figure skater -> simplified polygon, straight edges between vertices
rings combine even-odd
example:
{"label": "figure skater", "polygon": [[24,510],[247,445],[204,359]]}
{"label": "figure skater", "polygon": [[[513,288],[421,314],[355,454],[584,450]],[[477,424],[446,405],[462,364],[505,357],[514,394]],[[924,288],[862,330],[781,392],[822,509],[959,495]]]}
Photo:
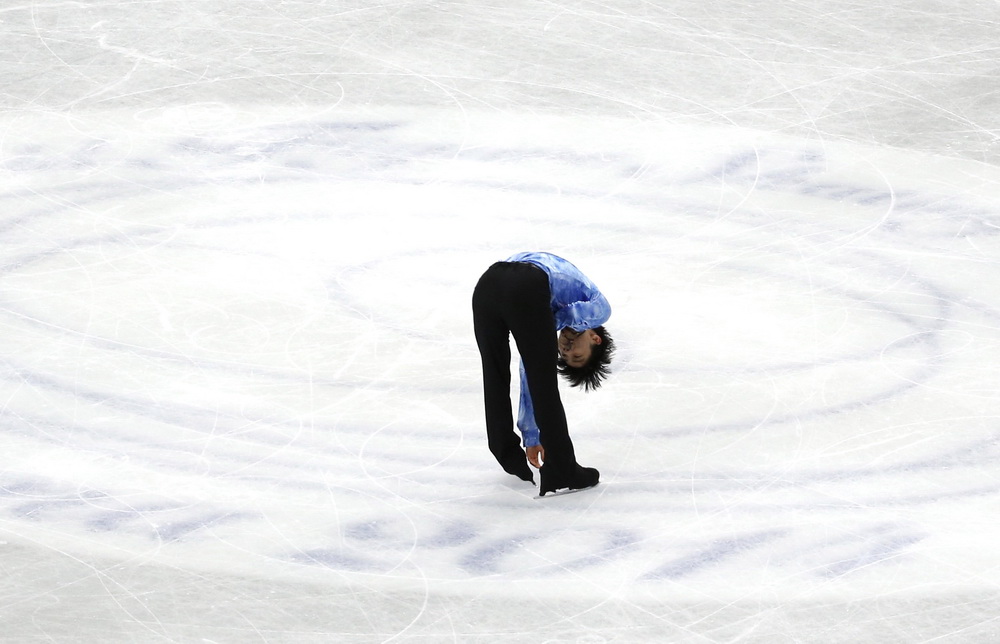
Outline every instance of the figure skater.
{"label": "figure skater", "polygon": [[[585,391],[598,388],[607,376],[614,348],[613,339],[603,326],[610,316],[610,304],[594,284],[571,262],[550,253],[524,252],[492,265],[480,278],[472,297],[475,334],[482,361],[486,424],[489,448],[505,471],[535,484],[528,461],[541,472],[540,496],[563,489],[576,490],[598,485],[599,470],[578,465],[558,389],[557,373],[561,374],[574,386],[583,386]],[[523,436],[523,450],[515,433],[510,396],[510,350],[509,335],[513,335],[520,358],[520,399],[517,426]]]}

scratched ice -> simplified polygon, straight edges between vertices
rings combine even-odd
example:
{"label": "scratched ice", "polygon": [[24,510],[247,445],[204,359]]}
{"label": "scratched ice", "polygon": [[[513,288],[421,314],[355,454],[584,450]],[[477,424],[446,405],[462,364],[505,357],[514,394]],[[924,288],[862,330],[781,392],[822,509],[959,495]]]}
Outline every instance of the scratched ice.
{"label": "scratched ice", "polygon": [[[395,3],[103,0],[0,7],[4,81],[0,137],[0,622],[3,641],[424,642],[988,642],[1000,640],[1000,392],[1000,98],[995,33],[1000,7],[993,1],[859,4],[843,0],[626,2]],[[573,496],[536,501],[533,488],[503,474],[486,451],[469,301],[477,277],[493,261],[529,248],[568,256],[600,285],[615,308],[609,326],[621,346],[611,381],[598,393],[563,392],[580,460],[602,469],[602,486]]]}

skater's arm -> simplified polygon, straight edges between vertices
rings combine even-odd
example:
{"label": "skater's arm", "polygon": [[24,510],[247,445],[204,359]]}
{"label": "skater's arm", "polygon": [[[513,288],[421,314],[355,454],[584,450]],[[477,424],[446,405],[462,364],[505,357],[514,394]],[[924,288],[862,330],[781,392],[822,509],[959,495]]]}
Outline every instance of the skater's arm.
{"label": "skater's arm", "polygon": [[520,388],[519,411],[518,415],[517,426],[522,435],[523,441],[523,445],[527,448],[540,445],[539,434],[539,429],[535,421],[533,405],[527,383],[527,380],[523,362],[521,362],[519,371],[520,373]]}

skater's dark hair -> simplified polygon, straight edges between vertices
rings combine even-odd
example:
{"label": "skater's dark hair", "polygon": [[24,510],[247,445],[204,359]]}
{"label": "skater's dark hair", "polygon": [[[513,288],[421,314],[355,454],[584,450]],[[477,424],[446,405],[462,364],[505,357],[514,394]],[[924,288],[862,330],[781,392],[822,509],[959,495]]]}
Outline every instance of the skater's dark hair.
{"label": "skater's dark hair", "polygon": [[615,344],[609,332],[602,325],[592,329],[601,339],[602,343],[592,345],[591,356],[587,363],[580,367],[570,366],[560,355],[557,360],[557,371],[575,387],[582,385],[585,391],[599,388],[602,384],[604,379],[610,375],[610,365],[615,349]]}

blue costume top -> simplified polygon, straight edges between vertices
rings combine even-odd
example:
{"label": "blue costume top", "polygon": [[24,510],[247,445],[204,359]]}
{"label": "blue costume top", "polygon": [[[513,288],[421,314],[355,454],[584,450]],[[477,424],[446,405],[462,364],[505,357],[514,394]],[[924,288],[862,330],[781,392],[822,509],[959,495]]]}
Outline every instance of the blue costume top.
{"label": "blue costume top", "polygon": [[[606,299],[596,286],[578,268],[568,261],[551,253],[533,252],[524,252],[513,255],[504,261],[530,263],[543,269],[548,274],[551,298],[551,308],[554,315],[556,329],[571,328],[578,333],[604,324],[610,318],[611,308]],[[533,407],[522,361],[520,369],[520,401],[517,425],[521,433],[525,447],[539,445],[539,430],[535,421]]]}

